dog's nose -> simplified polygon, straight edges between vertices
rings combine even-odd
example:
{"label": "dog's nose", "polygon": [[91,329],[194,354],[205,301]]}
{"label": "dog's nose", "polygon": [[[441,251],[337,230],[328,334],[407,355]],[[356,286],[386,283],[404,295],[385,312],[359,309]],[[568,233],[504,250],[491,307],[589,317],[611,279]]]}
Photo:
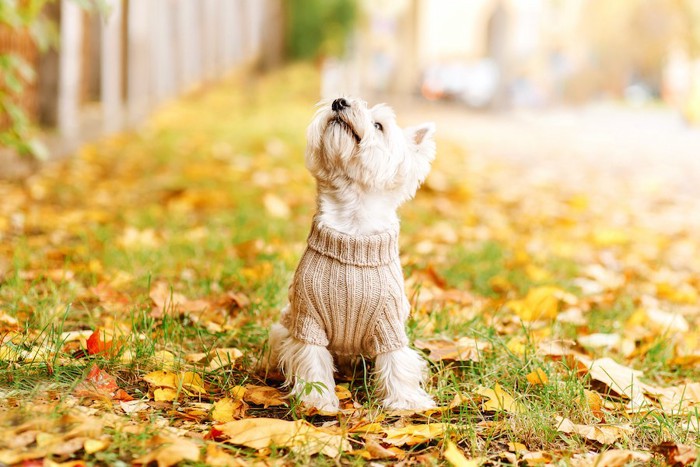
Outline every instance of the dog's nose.
{"label": "dog's nose", "polygon": [[349,104],[346,99],[342,98],[337,98],[339,99],[335,99],[332,103],[332,110],[337,112],[342,110],[345,108],[349,107]]}

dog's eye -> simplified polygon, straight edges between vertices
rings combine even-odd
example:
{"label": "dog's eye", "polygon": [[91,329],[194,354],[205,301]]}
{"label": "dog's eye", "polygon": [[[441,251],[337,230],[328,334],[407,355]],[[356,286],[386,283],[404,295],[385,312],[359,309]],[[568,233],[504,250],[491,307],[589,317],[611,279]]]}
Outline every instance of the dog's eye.
{"label": "dog's eye", "polygon": [[381,123],[377,122],[375,122],[374,125],[375,128],[380,131],[383,131],[383,127]]}

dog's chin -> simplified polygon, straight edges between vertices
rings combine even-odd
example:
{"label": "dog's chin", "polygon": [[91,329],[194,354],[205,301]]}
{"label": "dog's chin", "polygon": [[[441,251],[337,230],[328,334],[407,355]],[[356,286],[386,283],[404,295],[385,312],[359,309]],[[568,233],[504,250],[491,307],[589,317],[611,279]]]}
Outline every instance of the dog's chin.
{"label": "dog's chin", "polygon": [[330,136],[337,136],[336,132],[341,133],[350,138],[357,144],[361,143],[361,139],[352,125],[340,117],[336,116],[329,120],[326,129],[327,133],[329,131],[333,132]]}

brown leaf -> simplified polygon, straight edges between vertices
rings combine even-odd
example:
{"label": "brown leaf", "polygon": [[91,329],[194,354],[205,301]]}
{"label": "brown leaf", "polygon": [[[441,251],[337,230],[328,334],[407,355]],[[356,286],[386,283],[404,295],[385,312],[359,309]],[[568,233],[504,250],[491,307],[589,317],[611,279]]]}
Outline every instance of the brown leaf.
{"label": "brown leaf", "polygon": [[272,406],[286,406],[287,404],[285,397],[280,391],[275,388],[267,386],[246,385],[246,391],[244,397],[244,401],[263,406],[266,408]]}
{"label": "brown leaf", "polygon": [[557,431],[572,434],[577,434],[587,439],[596,441],[602,444],[611,444],[618,440],[631,434],[634,430],[628,425],[587,425],[575,424],[567,418],[556,417],[558,424]]}
{"label": "brown leaf", "polygon": [[694,464],[698,458],[698,451],[696,447],[688,445],[680,444],[673,442],[665,442],[654,448],[654,451],[659,453],[664,456],[668,465],[673,466],[684,466]]}
{"label": "brown leaf", "polygon": [[458,361],[480,361],[482,353],[492,349],[491,343],[484,341],[480,341],[472,338],[462,337],[454,341],[450,341],[441,339],[425,340],[415,340],[415,346],[421,349],[430,351],[428,358],[433,361],[451,360]]}
{"label": "brown leaf", "polygon": [[104,370],[100,369],[97,365],[93,365],[85,380],[77,385],[74,391],[74,394],[79,397],[91,397],[96,398],[103,397],[107,397],[111,398],[119,388],[115,378]]}
{"label": "brown leaf", "polygon": [[165,282],[160,281],[155,283],[150,292],[149,295],[154,305],[151,316],[158,318],[169,312],[174,314],[183,313],[200,312],[210,307],[210,302],[203,300],[191,300],[179,293],[173,291],[170,285]]}
{"label": "brown leaf", "polygon": [[612,449],[599,454],[591,461],[593,466],[618,467],[628,466],[630,462],[639,463],[647,463],[652,459],[652,455],[650,453],[621,449]]}

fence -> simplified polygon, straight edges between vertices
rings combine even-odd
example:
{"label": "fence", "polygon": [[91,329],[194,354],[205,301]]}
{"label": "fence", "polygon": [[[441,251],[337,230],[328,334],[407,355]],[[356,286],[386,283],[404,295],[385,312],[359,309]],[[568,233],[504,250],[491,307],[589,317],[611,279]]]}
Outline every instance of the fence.
{"label": "fence", "polygon": [[258,58],[264,44],[263,27],[268,0],[105,0],[107,8],[102,14],[85,12],[72,0],[61,0],[46,11],[59,23],[60,39],[59,50],[39,55],[29,37],[23,33],[0,31],[0,52],[11,52],[21,55],[39,70],[37,84],[27,88],[21,104],[31,116],[57,127],[62,138],[68,141],[78,138],[88,109],[99,108],[99,124],[104,131],[113,131],[132,121],[142,118],[156,105],[205,81],[213,80],[240,66]]}

